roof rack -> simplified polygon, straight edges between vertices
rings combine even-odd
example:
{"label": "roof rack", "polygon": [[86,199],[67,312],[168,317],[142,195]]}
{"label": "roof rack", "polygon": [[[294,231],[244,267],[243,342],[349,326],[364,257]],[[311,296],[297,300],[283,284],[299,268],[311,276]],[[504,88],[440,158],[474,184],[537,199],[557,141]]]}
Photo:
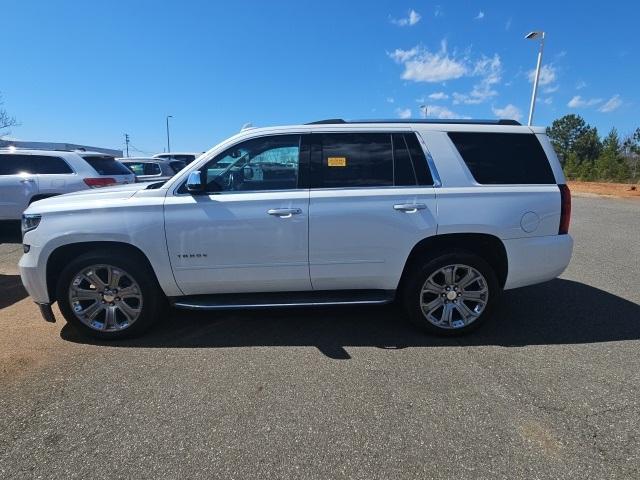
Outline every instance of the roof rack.
{"label": "roof rack", "polygon": [[327,119],[307,123],[307,125],[340,124],[359,124],[382,123],[415,124],[419,123],[424,124],[459,124],[482,125],[507,125],[518,126],[522,124],[516,120],[508,119],[485,120],[475,119],[390,119],[352,120],[347,121],[343,119]]}

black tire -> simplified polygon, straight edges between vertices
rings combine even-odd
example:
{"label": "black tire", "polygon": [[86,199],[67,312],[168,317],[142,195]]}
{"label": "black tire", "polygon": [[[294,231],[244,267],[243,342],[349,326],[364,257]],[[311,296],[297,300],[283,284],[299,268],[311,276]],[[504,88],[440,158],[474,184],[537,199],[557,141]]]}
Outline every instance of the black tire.
{"label": "black tire", "polygon": [[[110,251],[97,250],[82,254],[65,266],[58,278],[56,289],[56,297],[60,310],[66,321],[82,334],[103,340],[111,340],[134,337],[140,335],[149,328],[160,318],[162,306],[167,302],[150,267],[136,255],[126,251]],[[131,325],[118,331],[101,331],[90,327],[81,321],[75,314],[69,298],[69,289],[75,277],[84,269],[93,265],[109,265],[124,270],[138,285],[143,299],[139,315]]]}
{"label": "black tire", "polygon": [[[410,321],[415,325],[426,332],[442,336],[452,336],[463,335],[476,329],[482,325],[490,315],[492,309],[501,293],[501,289],[494,270],[485,260],[478,256],[469,252],[460,250],[452,250],[424,260],[409,271],[402,293],[402,300]],[[443,328],[428,320],[422,310],[421,303],[421,293],[427,279],[433,274],[441,269],[451,265],[462,265],[471,267],[481,274],[485,281],[488,289],[488,296],[484,309],[476,319],[465,325],[455,328]],[[462,316],[456,309],[455,315]]]}

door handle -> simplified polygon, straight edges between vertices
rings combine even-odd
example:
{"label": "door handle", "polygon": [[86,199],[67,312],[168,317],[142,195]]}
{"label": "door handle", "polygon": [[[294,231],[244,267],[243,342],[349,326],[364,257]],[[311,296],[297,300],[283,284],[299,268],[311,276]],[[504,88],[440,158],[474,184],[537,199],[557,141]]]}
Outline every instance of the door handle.
{"label": "door handle", "polygon": [[23,183],[31,183],[35,182],[35,180],[30,178],[26,178],[28,179],[21,179],[20,182]]}
{"label": "door handle", "polygon": [[397,204],[392,207],[396,210],[408,213],[414,213],[418,211],[418,210],[422,210],[427,208],[426,204],[422,203],[416,203],[412,204]]}
{"label": "door handle", "polygon": [[299,208],[277,208],[273,209],[268,209],[267,214],[280,217],[281,218],[289,218],[293,215],[302,214],[302,210]]}

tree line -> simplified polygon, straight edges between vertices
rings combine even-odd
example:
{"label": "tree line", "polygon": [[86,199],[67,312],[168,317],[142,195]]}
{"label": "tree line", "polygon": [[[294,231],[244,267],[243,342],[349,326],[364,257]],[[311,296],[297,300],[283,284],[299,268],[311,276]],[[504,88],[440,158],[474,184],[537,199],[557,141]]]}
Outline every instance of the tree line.
{"label": "tree line", "polygon": [[554,121],[551,126],[547,128],[547,133],[562,164],[566,177],[570,179],[589,181],[609,181],[629,183],[640,183],[640,128],[622,138],[614,127],[604,138],[600,138],[597,129],[588,124],[580,115],[568,114]]}

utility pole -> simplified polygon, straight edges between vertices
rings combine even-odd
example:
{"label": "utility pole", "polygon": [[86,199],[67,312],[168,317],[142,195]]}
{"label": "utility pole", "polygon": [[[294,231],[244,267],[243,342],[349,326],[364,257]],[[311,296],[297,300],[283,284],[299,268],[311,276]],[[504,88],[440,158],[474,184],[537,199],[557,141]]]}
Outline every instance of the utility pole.
{"label": "utility pole", "polygon": [[128,159],[129,155],[129,134],[125,133],[124,135],[125,135],[126,152],[126,156]]}
{"label": "utility pole", "polygon": [[173,118],[172,115],[167,115],[166,118],[166,124],[167,144],[167,152],[171,152],[170,145],[170,139],[169,122],[169,118]]}

